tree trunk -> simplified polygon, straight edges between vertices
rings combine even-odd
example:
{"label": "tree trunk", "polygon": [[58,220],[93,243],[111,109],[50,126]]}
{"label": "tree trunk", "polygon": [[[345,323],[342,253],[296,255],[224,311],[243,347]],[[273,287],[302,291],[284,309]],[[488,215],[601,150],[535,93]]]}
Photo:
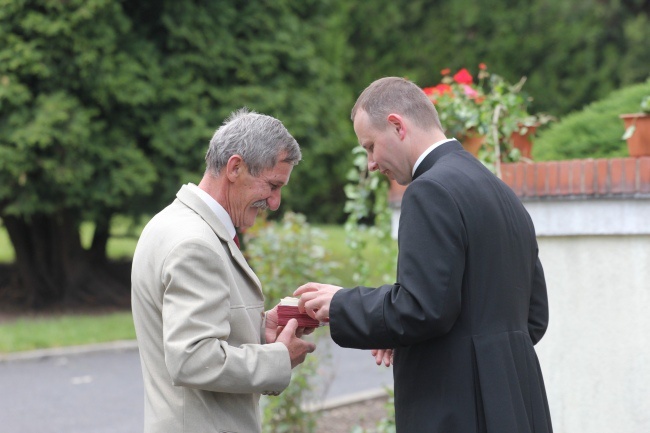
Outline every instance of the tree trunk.
{"label": "tree trunk", "polygon": [[106,251],[108,240],[110,236],[110,224],[111,216],[106,216],[95,222],[95,229],[91,245],[89,251],[93,263],[100,265],[105,264],[107,260]]}
{"label": "tree trunk", "polygon": [[[7,216],[3,220],[16,253],[14,272],[10,285],[4,289],[5,302],[33,309],[42,309],[55,306],[71,307],[78,306],[111,306],[128,304],[125,294],[128,290],[128,283],[123,274],[119,276],[105,259],[105,248],[100,249],[101,240],[98,240],[97,247],[91,252],[83,249],[80,242],[78,217],[70,212],[53,215],[36,215],[29,219]],[[104,251],[103,258],[98,254],[100,250]]]}

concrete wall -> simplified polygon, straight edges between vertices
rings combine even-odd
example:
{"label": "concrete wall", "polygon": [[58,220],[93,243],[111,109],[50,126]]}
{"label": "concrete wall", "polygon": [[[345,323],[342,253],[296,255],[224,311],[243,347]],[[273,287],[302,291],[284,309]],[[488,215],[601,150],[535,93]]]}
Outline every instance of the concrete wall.
{"label": "concrete wall", "polygon": [[524,201],[525,206],[534,222],[537,236],[580,235],[621,235],[650,234],[650,199],[618,198],[610,198],[606,199],[558,200],[546,200]]}
{"label": "concrete wall", "polygon": [[650,200],[641,198],[622,199],[550,200],[533,200],[524,202],[535,224],[542,263],[545,270],[551,315],[548,333],[536,347],[545,379],[554,428],[557,433],[650,433]]}
{"label": "concrete wall", "polygon": [[616,236],[583,235],[578,236],[540,236],[538,240],[541,259],[545,270],[550,304],[550,324],[547,333],[536,347],[545,379],[555,433],[650,433],[650,235]]}

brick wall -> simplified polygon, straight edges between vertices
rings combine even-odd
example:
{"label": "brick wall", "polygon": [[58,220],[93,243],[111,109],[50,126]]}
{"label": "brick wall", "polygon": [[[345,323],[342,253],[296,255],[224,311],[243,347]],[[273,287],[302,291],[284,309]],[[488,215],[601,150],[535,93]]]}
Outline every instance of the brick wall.
{"label": "brick wall", "polygon": [[600,159],[588,159],[526,163],[522,162],[502,164],[502,178],[515,192],[520,198],[556,198],[582,196],[587,197],[650,197],[650,157],[641,157],[635,158],[626,158]]}
{"label": "brick wall", "polygon": [[[650,156],[604,159],[585,159],[561,161],[504,163],[501,167],[503,181],[510,186],[520,198],[532,200],[546,198],[553,199],[594,198],[650,198]],[[405,188],[392,181],[389,192],[389,202],[393,208],[398,208]]]}

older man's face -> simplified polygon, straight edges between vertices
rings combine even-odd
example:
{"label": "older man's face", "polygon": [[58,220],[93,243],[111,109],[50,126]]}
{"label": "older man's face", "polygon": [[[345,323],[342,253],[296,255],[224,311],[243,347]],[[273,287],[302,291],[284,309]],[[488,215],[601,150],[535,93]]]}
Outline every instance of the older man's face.
{"label": "older man's face", "polygon": [[281,200],[281,190],[288,182],[293,168],[293,164],[282,162],[278,162],[273,168],[265,170],[255,177],[250,174],[248,167],[244,164],[242,171],[231,191],[229,214],[235,226],[239,228],[247,228],[253,225],[260,209],[269,209],[274,211],[279,208]]}

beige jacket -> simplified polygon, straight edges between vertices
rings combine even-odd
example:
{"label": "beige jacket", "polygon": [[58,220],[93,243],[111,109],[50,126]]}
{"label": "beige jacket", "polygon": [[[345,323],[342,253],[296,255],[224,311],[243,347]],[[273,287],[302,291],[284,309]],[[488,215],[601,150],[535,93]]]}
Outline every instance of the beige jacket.
{"label": "beige jacket", "polygon": [[153,218],[143,230],[134,254],[132,273],[132,308],[142,367],[145,393],[145,433],[216,432],[260,432],[259,393],[279,393],[288,386],[291,375],[290,357],[286,348],[282,343],[263,344],[264,300],[259,281],[217,217],[205,203],[184,185],[177,194],[177,199]]}

